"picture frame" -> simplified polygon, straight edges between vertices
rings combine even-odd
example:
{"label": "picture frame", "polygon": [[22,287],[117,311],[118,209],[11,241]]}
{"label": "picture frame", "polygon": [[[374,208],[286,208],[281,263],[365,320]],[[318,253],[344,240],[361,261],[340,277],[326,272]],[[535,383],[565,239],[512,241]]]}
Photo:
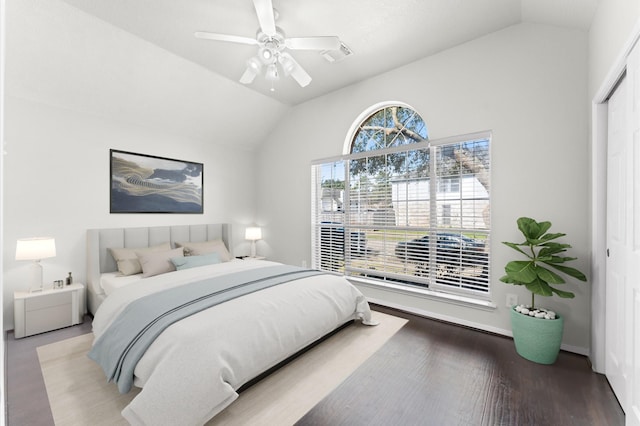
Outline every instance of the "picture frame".
{"label": "picture frame", "polygon": [[166,213],[203,214],[203,177],[204,165],[200,163],[125,151],[110,149],[110,213]]}

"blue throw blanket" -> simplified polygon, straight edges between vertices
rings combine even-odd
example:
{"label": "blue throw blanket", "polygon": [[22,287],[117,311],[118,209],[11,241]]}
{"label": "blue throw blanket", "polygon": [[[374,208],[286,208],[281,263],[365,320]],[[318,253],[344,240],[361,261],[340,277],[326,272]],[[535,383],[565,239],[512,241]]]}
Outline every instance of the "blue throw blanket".
{"label": "blue throw blanket", "polygon": [[243,271],[232,274],[210,278],[169,289],[140,298],[127,305],[105,332],[94,344],[88,356],[101,366],[109,381],[116,381],[120,393],[126,393],[132,388],[134,368],[148,348],[161,333],[174,322],[218,304],[256,291],[294,280],[323,273],[324,272],[285,265],[278,265]]}

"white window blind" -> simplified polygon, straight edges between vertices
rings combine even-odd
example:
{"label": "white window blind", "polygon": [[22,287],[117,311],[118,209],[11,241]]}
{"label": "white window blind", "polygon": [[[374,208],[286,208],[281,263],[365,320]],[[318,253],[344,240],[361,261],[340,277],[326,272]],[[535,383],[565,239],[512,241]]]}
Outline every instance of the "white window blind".
{"label": "white window blind", "polygon": [[489,293],[490,185],[490,133],[486,132],[436,141],[428,141],[353,154],[326,161],[319,161],[312,165],[312,209],[313,239],[312,255],[314,267],[347,275],[446,292],[480,295]]}

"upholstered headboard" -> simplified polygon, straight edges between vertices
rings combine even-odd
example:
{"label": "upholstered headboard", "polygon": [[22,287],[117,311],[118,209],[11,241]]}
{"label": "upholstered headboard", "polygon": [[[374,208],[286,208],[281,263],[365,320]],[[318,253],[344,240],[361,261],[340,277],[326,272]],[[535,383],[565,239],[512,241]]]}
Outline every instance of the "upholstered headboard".
{"label": "upholstered headboard", "polygon": [[205,224],[201,225],[190,225],[123,228],[91,229],[87,231],[87,286],[88,308],[93,315],[105,296],[100,284],[100,274],[107,272],[116,272],[117,268],[115,261],[109,252],[108,248],[140,248],[152,246],[167,242],[174,248],[176,242],[201,242],[219,239],[223,241],[232,255],[231,236],[231,224]]}

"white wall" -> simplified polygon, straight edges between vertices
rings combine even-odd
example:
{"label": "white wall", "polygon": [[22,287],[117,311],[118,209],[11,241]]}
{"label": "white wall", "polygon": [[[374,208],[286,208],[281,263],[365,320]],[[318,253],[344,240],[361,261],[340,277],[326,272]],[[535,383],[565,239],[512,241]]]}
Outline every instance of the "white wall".
{"label": "white wall", "polygon": [[[132,125],[110,121],[81,113],[10,97],[7,101],[6,127],[7,153],[5,160],[5,175],[9,177],[4,184],[4,271],[5,327],[12,328],[12,294],[15,289],[26,290],[29,286],[23,281],[29,272],[27,262],[14,261],[16,238],[39,236],[52,236],[56,238],[57,258],[43,260],[45,283],[64,278],[70,270],[80,283],[85,278],[85,231],[90,228],[198,223],[230,222],[235,224],[234,235],[236,253],[248,252],[242,237],[243,225],[251,224],[254,219],[254,195],[253,152],[223,146],[203,148],[199,142],[183,137]],[[195,161],[204,162],[204,215],[109,214],[109,148]]]}
{"label": "white wall", "polygon": [[[274,126],[287,107],[238,83],[222,77],[69,5],[59,0],[8,0],[7,5],[7,94],[78,111],[86,111],[120,121],[137,124],[187,137],[207,145],[254,146],[262,140],[263,134]],[[247,116],[251,121],[252,126],[247,126]]]}
{"label": "white wall", "polygon": [[589,100],[591,100],[604,81],[608,73],[616,60],[622,54],[622,50],[640,16],[640,0],[601,0],[593,20],[589,33]]}
{"label": "white wall", "polygon": [[[485,130],[493,131],[492,154],[492,297],[498,309],[485,311],[368,288],[361,288],[367,295],[390,303],[424,311],[487,329],[505,331],[510,330],[508,310],[505,306],[505,293],[517,293],[522,301],[529,301],[529,294],[523,289],[498,282],[505,264],[514,254],[499,242],[521,239],[515,223],[517,217],[525,215],[554,222],[552,230],[567,233],[580,269],[588,272],[588,184],[587,33],[534,24],[519,24],[295,107],[272,133],[260,152],[258,222],[265,226],[262,253],[281,261],[296,264],[310,260],[310,164],[312,160],[341,154],[347,132],[355,119],[371,105],[388,100],[401,101],[413,106],[427,122],[431,139]],[[589,346],[590,289],[588,284],[572,282],[566,288],[576,293],[576,299],[545,299],[537,302],[566,315],[564,344],[586,354]]]}
{"label": "white wall", "polygon": [[[432,138],[485,130],[493,130],[493,296],[498,308],[487,312],[364,288],[370,296],[488,328],[508,330],[508,314],[503,302],[508,291],[526,299],[527,292],[497,282],[502,268],[511,255],[498,241],[518,239],[515,219],[522,214],[553,221],[555,230],[569,233],[582,270],[588,269],[587,182],[587,37],[584,33],[530,24],[517,25],[290,109],[218,76],[86,14],[58,0],[11,0],[7,1],[7,144],[3,241],[5,328],[12,328],[11,293],[21,285],[26,265],[14,261],[15,238],[48,234],[56,237],[59,255],[44,262],[46,281],[63,277],[70,269],[79,281],[84,275],[84,230],[94,227],[225,221],[266,225],[257,252],[296,265],[310,258],[310,160],[340,154],[351,122],[372,104],[394,99],[412,105],[427,121]],[[205,163],[205,215],[109,215],[108,210],[108,148],[124,149]],[[567,286],[576,293],[576,300],[549,299],[547,305],[568,316],[564,343],[579,348],[589,347],[589,285],[572,283]],[[240,147],[259,143],[268,134],[265,145],[257,154]],[[246,250],[240,226],[236,226],[237,253]],[[540,169],[558,171],[558,175],[536,175]],[[253,161],[259,170],[253,176]]]}
{"label": "white wall", "polygon": [[[288,107],[221,77],[57,0],[8,0],[7,5],[7,51],[5,127],[8,154],[4,159],[3,191],[4,195],[3,262],[4,328],[13,328],[13,290],[26,290],[27,263],[14,261],[16,238],[51,235],[56,238],[57,257],[43,260],[45,283],[64,278],[70,270],[80,283],[85,277],[85,233],[88,228],[227,222],[234,223],[235,254],[247,254],[250,248],[243,238],[244,226],[255,222],[255,154],[251,149],[279,119]],[[204,215],[109,214],[109,152],[110,148],[204,163]],[[245,125],[250,118],[252,126]]]}

